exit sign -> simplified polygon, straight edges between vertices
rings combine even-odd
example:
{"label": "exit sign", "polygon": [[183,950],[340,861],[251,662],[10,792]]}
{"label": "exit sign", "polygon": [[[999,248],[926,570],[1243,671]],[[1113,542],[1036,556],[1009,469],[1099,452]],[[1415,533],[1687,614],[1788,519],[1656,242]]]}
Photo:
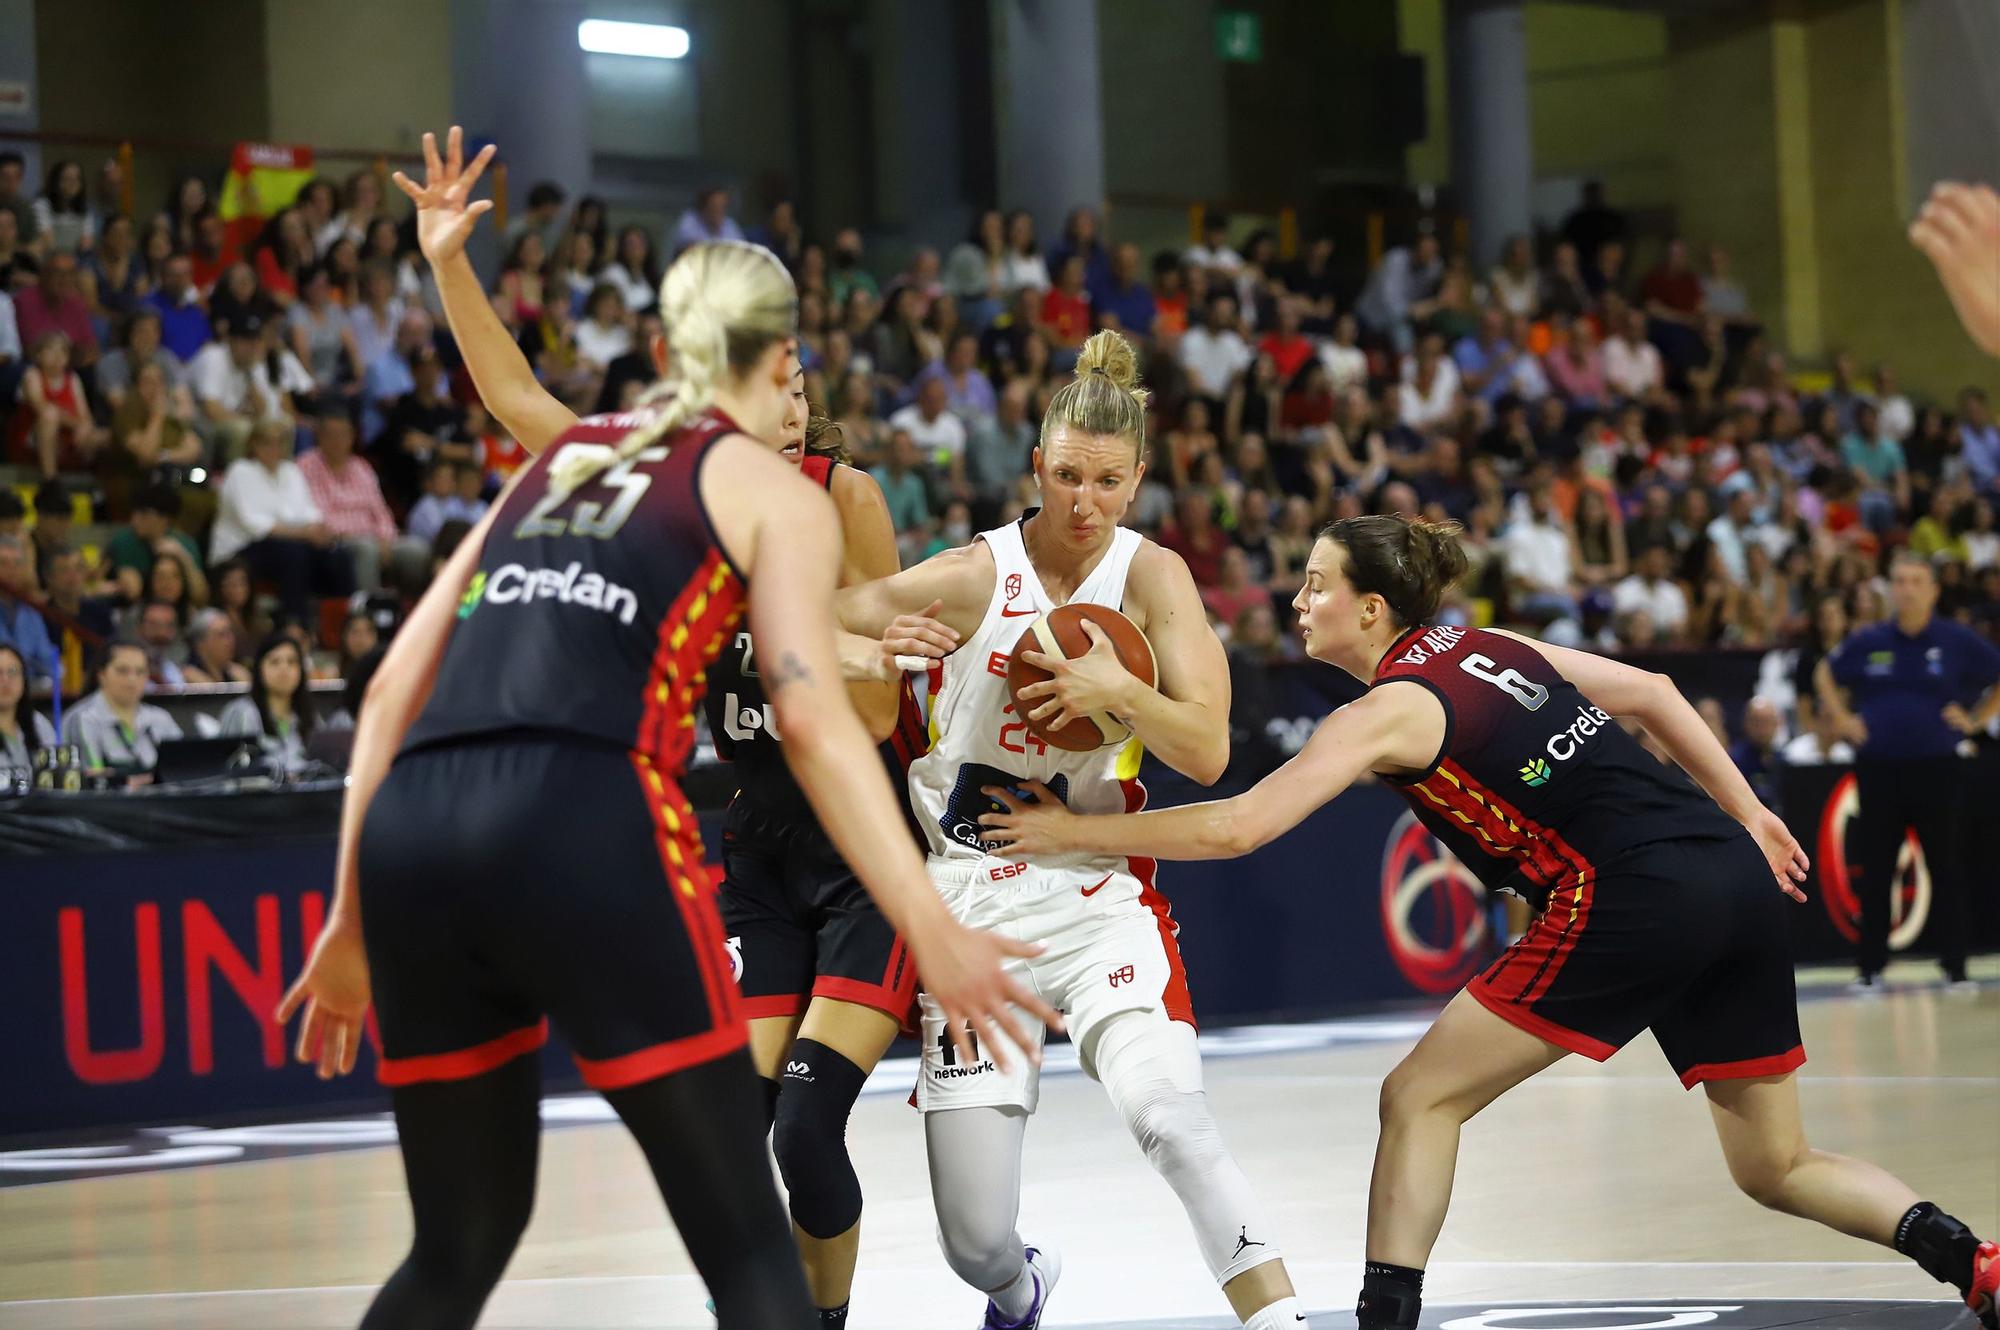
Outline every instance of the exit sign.
{"label": "exit sign", "polygon": [[1222,60],[1249,63],[1261,61],[1261,19],[1254,13],[1235,11],[1219,11],[1215,17],[1215,35],[1217,54]]}

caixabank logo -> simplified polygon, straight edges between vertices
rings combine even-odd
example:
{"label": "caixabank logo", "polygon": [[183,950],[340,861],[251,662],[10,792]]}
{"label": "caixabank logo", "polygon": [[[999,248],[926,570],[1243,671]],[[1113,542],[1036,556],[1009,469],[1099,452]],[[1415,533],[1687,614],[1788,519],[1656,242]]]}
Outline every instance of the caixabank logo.
{"label": "caixabank logo", "polygon": [[1450,993],[1461,987],[1477,972],[1486,957],[1490,934],[1484,885],[1407,810],[1394,824],[1387,839],[1380,873],[1380,910],[1386,945],[1398,970],[1413,987],[1426,994]]}

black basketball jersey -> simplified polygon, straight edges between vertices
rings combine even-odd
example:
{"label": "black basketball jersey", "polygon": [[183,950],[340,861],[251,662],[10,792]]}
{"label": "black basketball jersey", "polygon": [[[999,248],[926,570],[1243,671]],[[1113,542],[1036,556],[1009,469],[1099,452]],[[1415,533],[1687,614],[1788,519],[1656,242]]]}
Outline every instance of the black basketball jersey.
{"label": "black basketball jersey", "polygon": [[1541,901],[1551,888],[1573,886],[1594,877],[1596,868],[1641,845],[1667,840],[1740,834],[1742,829],[1681,771],[1657,760],[1532,647],[1498,633],[1434,625],[1406,631],[1382,660],[1372,687],[1410,680],[1430,690],[1443,704],[1447,732],[1434,764],[1419,780],[1393,780],[1422,822],[1489,887]]}
{"label": "black basketball jersey", "polygon": [[569,446],[615,445],[649,418],[640,412],[582,419],[534,463],[502,503],[458,612],[430,700],[408,733],[404,749],[520,729],[568,734],[625,747],[679,772],[693,743],[695,710],[705,685],[705,668],[731,640],[745,606],[745,583],[721,548],[697,490],[700,469],[717,439],[738,429],[726,416],[712,411],[564,496],[550,493],[549,464]]}
{"label": "black basketball jersey", "polygon": [[[747,627],[740,627],[711,668],[704,709],[717,754],[733,764],[738,800],[764,817],[795,827],[818,829],[814,812],[784,758],[775,710],[766,699],[756,662],[754,644]],[[926,750],[928,741],[924,722],[908,680],[902,684],[897,727],[879,747],[897,794],[906,793],[908,765]],[[836,463],[826,456],[808,455],[801,462],[801,473],[808,479],[830,491]]]}

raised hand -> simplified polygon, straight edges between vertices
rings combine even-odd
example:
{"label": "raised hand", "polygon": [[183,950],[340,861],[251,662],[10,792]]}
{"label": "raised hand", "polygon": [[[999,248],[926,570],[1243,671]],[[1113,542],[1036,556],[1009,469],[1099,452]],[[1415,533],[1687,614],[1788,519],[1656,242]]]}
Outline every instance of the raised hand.
{"label": "raised hand", "polygon": [[1909,231],[1911,242],[1931,260],[1968,334],[1986,352],[2000,357],[2000,197],[1991,186],[1938,182]]}
{"label": "raised hand", "polygon": [[441,264],[462,253],[479,216],[494,207],[490,199],[467,202],[472,189],[497,150],[495,145],[487,144],[467,167],[463,162],[463,141],[461,127],[453,126],[449,131],[445,155],[441,161],[434,133],[424,133],[425,181],[421,188],[400,171],[393,174],[394,183],[416,204],[418,242],[423,253],[432,264]]}

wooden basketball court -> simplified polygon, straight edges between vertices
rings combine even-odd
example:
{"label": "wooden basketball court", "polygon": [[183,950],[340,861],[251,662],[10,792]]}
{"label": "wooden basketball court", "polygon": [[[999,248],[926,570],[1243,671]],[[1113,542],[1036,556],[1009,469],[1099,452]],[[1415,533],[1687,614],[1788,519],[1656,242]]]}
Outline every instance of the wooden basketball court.
{"label": "wooden basketball court", "polygon": [[[1601,1068],[1574,1057],[1502,1100],[1468,1127],[1451,1216],[1428,1279],[1426,1324],[1468,1330],[1714,1325],[1968,1326],[1942,1287],[1892,1252],[1758,1209],[1729,1183],[1701,1094],[1683,1092],[1648,1037]],[[164,1155],[151,1166],[109,1143],[93,1155],[0,1155],[0,1294],[4,1328],[351,1327],[402,1253],[410,1233],[399,1160],[380,1117],[255,1131],[154,1130],[139,1143]],[[1944,995],[1927,964],[1891,968],[1892,994],[1857,1000],[1840,991],[1845,975],[1810,976],[1801,1016],[1810,1058],[1800,1081],[1813,1143],[1877,1160],[1989,1237],[2000,1228],[2000,960],[1975,962],[1979,995]],[[1227,1139],[1270,1209],[1314,1325],[1352,1326],[1379,1081],[1427,1022],[1412,1016],[1226,1031],[1207,1038],[1209,1088]],[[1066,1268],[1045,1325],[1224,1326],[1232,1321],[1201,1265],[1177,1203],[1130,1142],[1100,1089],[1055,1057],[1029,1139],[1022,1233],[1060,1248]],[[482,1324],[497,1327],[710,1327],[703,1297],[635,1148],[593,1095],[549,1101],[537,1214]],[[982,1299],[956,1282],[936,1250],[919,1118],[903,1101],[908,1063],[884,1067],[854,1114],[852,1139],[868,1202],[853,1316],[855,1330],[929,1330],[977,1323]]]}

